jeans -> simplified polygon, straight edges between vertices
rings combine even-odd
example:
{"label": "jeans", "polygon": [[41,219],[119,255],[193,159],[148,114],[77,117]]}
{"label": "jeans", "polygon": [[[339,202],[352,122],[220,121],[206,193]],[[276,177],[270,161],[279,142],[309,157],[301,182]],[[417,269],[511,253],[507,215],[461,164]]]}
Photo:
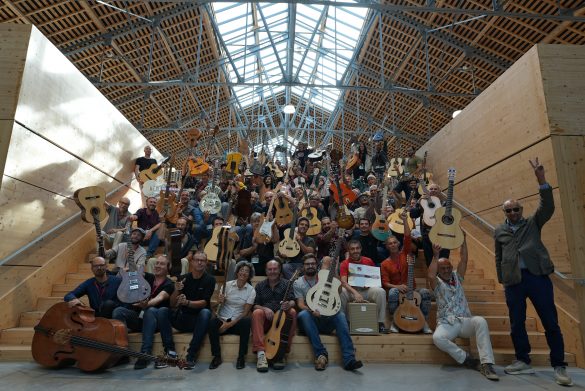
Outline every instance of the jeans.
{"label": "jeans", "polygon": [[320,333],[329,334],[335,329],[341,348],[344,366],[355,359],[355,351],[353,343],[349,333],[349,329],[347,320],[343,312],[339,312],[335,315],[328,317],[323,316],[315,317],[309,312],[303,309],[298,315],[298,321],[301,327],[309,339],[313,348],[315,357],[322,355],[328,356],[326,349],[323,345],[320,338]]}
{"label": "jeans", "polygon": [[495,364],[487,321],[482,317],[478,316],[474,316],[470,318],[457,318],[454,324],[444,323],[439,323],[433,335],[433,342],[439,349],[447,353],[461,365],[467,356],[467,353],[456,344],[452,340],[458,337],[466,338],[475,337],[479,354],[480,361],[482,364],[486,363]]}
{"label": "jeans", "polygon": [[142,343],[141,352],[151,354],[153,349],[154,337],[155,332],[160,329],[161,337],[165,351],[174,350],[174,346],[172,338],[172,328],[169,319],[169,308],[165,307],[158,308],[150,307],[144,310],[142,318],[139,317],[140,313],[134,310],[123,307],[117,307],[113,313],[113,318],[122,321],[131,331],[142,331]]}
{"label": "jeans", "polygon": [[211,310],[204,308],[195,313],[185,313],[180,309],[173,311],[171,323],[173,327],[182,332],[192,332],[193,336],[189,344],[189,347],[187,351],[187,357],[194,358],[198,352],[208,329],[211,316]]}
{"label": "jeans", "polygon": [[[234,334],[240,336],[238,357],[244,357],[247,353],[251,327],[251,317],[243,317],[233,326],[228,329],[224,334]],[[218,317],[211,320],[209,328],[209,338],[211,346],[211,352],[213,356],[221,356],[221,350],[219,340],[219,329],[223,322]]]}
{"label": "jeans", "polygon": [[[418,303],[420,307],[422,313],[428,322],[428,316],[430,312],[431,306],[431,295],[429,290],[425,288],[415,290],[421,295],[421,303]],[[399,305],[399,290],[396,288],[391,288],[388,293],[388,308],[391,319]]]}
{"label": "jeans", "polygon": [[104,300],[98,309],[94,308],[96,317],[101,317],[105,318],[112,319],[112,317],[114,309],[121,305],[120,303],[113,300]]}
{"label": "jeans", "polygon": [[142,331],[143,321],[139,316],[140,313],[133,309],[128,308],[124,307],[118,307],[113,310],[112,319],[118,320],[124,323],[127,328],[132,331]]}
{"label": "jeans", "polygon": [[529,355],[531,349],[525,325],[526,315],[526,298],[530,299],[545,329],[545,335],[550,351],[550,359],[552,367],[568,365],[564,360],[564,340],[558,322],[557,312],[554,302],[553,284],[547,275],[540,276],[531,274],[528,270],[523,269],[521,283],[505,287],[505,294],[511,325],[511,337],[514,345],[516,358],[528,364],[531,362]]}
{"label": "jeans", "polygon": [[147,257],[153,255],[156,251],[160,243],[160,240],[157,234],[157,232],[154,232],[148,242],[143,242],[143,244],[147,244]]}

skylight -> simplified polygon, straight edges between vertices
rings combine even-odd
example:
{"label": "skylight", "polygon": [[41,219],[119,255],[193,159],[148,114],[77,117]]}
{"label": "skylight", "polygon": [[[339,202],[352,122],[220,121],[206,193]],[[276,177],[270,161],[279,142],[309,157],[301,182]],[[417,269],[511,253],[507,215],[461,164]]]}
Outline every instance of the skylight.
{"label": "skylight", "polygon": [[[236,83],[240,82],[255,84],[234,87],[235,94],[244,108],[267,97],[284,91],[285,87],[276,84],[286,80],[287,64],[292,61],[292,80],[297,83],[314,85],[313,89],[299,86],[291,87],[291,94],[302,100],[309,100],[314,104],[330,112],[335,108],[341,91],[335,88],[320,88],[321,85],[334,86],[340,81],[349,64],[357,45],[367,12],[367,8],[348,8],[296,3],[294,51],[292,59],[289,58],[288,47],[289,5],[285,3],[212,3],[219,32],[225,47],[222,55],[226,57],[230,56],[235,68],[227,61],[227,67],[230,81]],[[270,84],[258,88],[255,83]]]}

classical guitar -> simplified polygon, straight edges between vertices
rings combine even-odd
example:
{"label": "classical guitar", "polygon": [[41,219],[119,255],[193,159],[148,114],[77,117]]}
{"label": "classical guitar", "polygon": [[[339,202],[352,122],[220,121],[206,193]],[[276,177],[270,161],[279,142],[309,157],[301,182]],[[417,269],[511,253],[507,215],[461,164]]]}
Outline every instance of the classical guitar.
{"label": "classical guitar", "polygon": [[100,221],[104,220],[107,216],[107,213],[104,207],[104,203],[106,202],[106,193],[103,188],[95,186],[82,188],[75,191],[74,196],[75,201],[81,210],[81,216],[82,220],[88,223],[93,223],[95,227],[98,246],[98,255],[103,258],[105,258],[105,252]]}
{"label": "classical guitar", "polygon": [[307,232],[307,236],[312,236],[317,235],[321,233],[322,227],[321,222],[317,214],[317,209],[308,205],[310,205],[306,188],[305,186],[302,186],[305,205],[301,211],[301,216],[306,217],[309,221],[309,228]]}
{"label": "classical guitar", "polygon": [[371,230],[372,235],[378,240],[383,242],[387,239],[390,234],[390,231],[387,220],[384,214],[385,209],[386,211],[388,200],[388,192],[389,186],[388,181],[385,181],[384,184],[382,196],[382,204],[380,214],[375,210],[375,218]]}
{"label": "classical guitar", "polygon": [[420,308],[421,302],[421,297],[419,293],[414,290],[414,270],[415,260],[414,255],[410,254],[407,257],[408,267],[407,294],[400,294],[399,299],[399,305],[394,314],[394,324],[402,331],[410,333],[416,333],[422,330],[425,324],[425,318]]}
{"label": "classical guitar", "polygon": [[[279,309],[274,315],[271,327],[265,336],[265,352],[267,360],[279,361],[284,355],[288,346],[289,334],[292,323],[292,318],[285,312]],[[293,283],[298,277],[300,273],[300,268],[293,275],[289,281],[283,297],[283,301],[287,298]]]}
{"label": "classical guitar", "polygon": [[394,177],[399,177],[403,175],[404,174],[403,159],[401,158],[392,158],[390,161],[388,175]]}
{"label": "classical guitar", "polygon": [[419,186],[418,190],[420,194],[424,194],[423,183],[427,186],[430,182],[433,176],[426,168],[426,163],[428,152],[426,150],[423,158],[421,170],[421,174],[419,180]]}
{"label": "classical guitar", "polygon": [[126,356],[168,363],[181,369],[185,366],[184,360],[171,358],[167,356],[153,356],[149,354],[136,352],[129,349],[126,326],[121,321],[95,317],[94,309],[84,306],[77,306],[71,307],[65,302],[60,302],[48,309],[39,322],[34,328],[35,332],[32,341],[31,350],[34,360],[42,366],[50,368],[58,368],[75,364],[80,369],[87,372],[102,371],[116,364],[120,358]]}
{"label": "classical guitar", "polygon": [[207,194],[201,199],[200,205],[200,209],[203,213],[207,212],[210,214],[217,214],[221,209],[221,200],[219,197],[221,190],[218,185],[220,168],[218,160],[215,160],[214,165],[212,182],[207,186],[206,190]]}
{"label": "classical guitar", "polygon": [[228,225],[213,228],[211,239],[205,244],[204,251],[209,261],[214,264],[214,269],[217,271],[223,271],[227,268],[228,263],[233,257],[235,246],[239,239],[236,232],[232,232],[232,227]]}
{"label": "classical guitar", "polygon": [[189,168],[191,176],[197,176],[205,174],[210,168],[206,161],[208,154],[210,149],[211,143],[215,138],[219,131],[219,127],[217,124],[214,128],[212,135],[208,140],[205,151],[203,157],[198,157],[189,162]]}
{"label": "classical guitar", "polygon": [[[351,229],[355,224],[354,217],[350,213],[347,207],[344,202],[337,202],[337,210],[336,221],[339,227],[346,229]],[[335,184],[335,188],[337,192],[337,200],[343,200],[342,192],[339,180],[339,166],[333,163],[332,168],[334,171]],[[330,155],[332,160],[337,163],[341,156],[340,152],[336,150],[332,150]],[[356,194],[350,190],[352,194]]]}
{"label": "classical guitar", "polygon": [[434,226],[436,222],[436,210],[441,206],[441,202],[439,198],[435,196],[430,196],[425,182],[421,181],[422,192],[428,197],[420,199],[420,204],[423,209],[423,214],[422,218],[425,224],[430,227]]}
{"label": "classical guitar", "polygon": [[332,316],[338,313],[341,308],[341,300],[339,292],[341,286],[341,282],[336,276],[337,265],[344,240],[344,229],[339,229],[337,241],[332,256],[332,261],[329,270],[321,269],[318,274],[318,282],[307,292],[306,301],[309,308],[314,311],[318,311],[323,316]]}
{"label": "classical guitar", "polygon": [[[289,224],[293,221],[292,212],[289,200],[283,196],[279,196],[280,192],[275,192],[273,197],[278,198],[274,205],[276,209],[275,214],[275,219],[278,225],[282,226],[283,225]],[[289,176],[288,171],[284,179],[284,185],[280,188],[288,193],[288,184],[287,186]]]}
{"label": "classical guitar", "polygon": [[[400,234],[404,234],[405,230],[404,222],[401,216],[404,210],[410,211],[413,197],[414,197],[415,191],[413,190],[410,195],[404,207],[396,209],[392,214],[388,216],[388,225],[391,231]],[[414,221],[407,212],[406,224],[409,226],[410,230],[414,229],[415,225]]]}
{"label": "classical guitar", "polygon": [[139,172],[139,179],[142,183],[146,182],[150,180],[156,180],[159,176],[163,174],[162,167],[170,160],[170,156],[163,160],[159,165],[154,163],[148,168]]}
{"label": "classical guitar", "polygon": [[464,238],[463,232],[460,227],[461,213],[458,209],[453,208],[453,200],[454,180],[456,171],[453,167],[448,170],[449,185],[447,198],[445,206],[437,209],[435,213],[436,222],[429,233],[429,238],[433,244],[437,244],[446,249],[455,249],[459,247],[463,244]]}
{"label": "classical guitar", "polygon": [[283,236],[285,237],[279,242],[278,249],[279,253],[284,256],[288,258],[292,258],[298,255],[301,249],[300,245],[296,239],[296,233],[295,231],[297,219],[297,209],[295,206],[294,209],[291,226],[285,230]]}

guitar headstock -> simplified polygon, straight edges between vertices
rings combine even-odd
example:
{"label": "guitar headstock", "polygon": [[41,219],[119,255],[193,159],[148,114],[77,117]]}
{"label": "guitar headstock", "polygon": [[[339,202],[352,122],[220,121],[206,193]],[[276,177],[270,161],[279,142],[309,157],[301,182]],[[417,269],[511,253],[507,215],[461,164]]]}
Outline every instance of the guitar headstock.
{"label": "guitar headstock", "polygon": [[450,181],[454,181],[456,173],[456,169],[454,168],[449,168],[448,171],[448,180]]}

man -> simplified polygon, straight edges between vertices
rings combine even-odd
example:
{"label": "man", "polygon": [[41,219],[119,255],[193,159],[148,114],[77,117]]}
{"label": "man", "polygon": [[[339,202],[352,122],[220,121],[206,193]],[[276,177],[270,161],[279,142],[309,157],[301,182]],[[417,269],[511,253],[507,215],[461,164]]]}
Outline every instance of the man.
{"label": "man", "polygon": [[242,237],[241,244],[238,256],[239,260],[247,260],[253,264],[255,275],[264,276],[266,275],[265,269],[266,263],[274,258],[274,246],[279,242],[280,238],[276,224],[272,224],[271,235],[271,240],[266,243],[258,237],[254,237],[254,233],[259,229],[262,214],[255,212],[250,217],[251,224],[240,230]]}
{"label": "man", "polygon": [[141,192],[142,200],[142,204],[145,205],[144,192],[143,194],[142,190],[144,183],[140,179],[140,172],[147,169],[151,167],[152,164],[157,164],[156,160],[150,157],[153,149],[149,146],[144,147],[144,156],[136,159],[135,163],[134,172],[136,180],[138,181]]}
{"label": "man", "polygon": [[326,216],[321,219],[322,229],[321,233],[317,235],[316,241],[317,247],[317,258],[322,259],[326,256],[330,255],[333,248],[335,248],[335,243],[338,237],[337,232],[338,225],[336,221],[332,221],[330,217]]}
{"label": "man", "polygon": [[[180,255],[179,255],[181,263],[181,274],[185,274],[188,273],[189,267],[189,261],[191,258],[195,249],[196,249],[195,242],[193,237],[187,230],[188,219],[182,217],[178,217],[176,224],[176,229],[178,229],[180,233]],[[153,274],[155,263],[157,262],[157,258],[152,258],[147,261],[146,271]]]}
{"label": "man", "polygon": [[[328,363],[328,354],[320,339],[319,333],[330,334],[334,329],[339,340],[342,352],[344,369],[349,370],[355,370],[361,368],[363,365],[361,361],[355,359],[355,349],[349,332],[348,323],[344,313],[340,311],[336,314],[332,316],[323,316],[317,311],[311,310],[307,305],[305,300],[308,292],[317,282],[317,260],[313,254],[308,254],[303,257],[303,268],[304,276],[294,281],[294,294],[297,305],[300,311],[297,317],[301,327],[305,332],[311,343],[315,357],[315,370],[320,371],[325,370]],[[329,270],[331,259],[327,257],[323,259],[323,265],[322,270]]]}
{"label": "man", "polygon": [[143,240],[146,232],[141,228],[136,228],[132,230],[130,238],[130,243],[124,242],[111,249],[106,251],[106,258],[110,260],[114,259],[115,267],[113,271],[115,273],[121,269],[128,271],[129,266],[128,264],[129,256],[129,250],[128,246],[129,244],[133,252],[132,258],[137,267],[145,265],[146,259],[146,250],[139,245]]}
{"label": "man", "polygon": [[[401,216],[405,229],[403,246],[401,250],[399,240],[394,236],[389,236],[386,241],[385,245],[389,255],[387,259],[382,262],[381,269],[382,286],[388,293],[388,307],[391,321],[390,332],[395,333],[400,332],[393,322],[394,314],[399,305],[399,300],[400,294],[406,294],[408,290],[408,266],[407,257],[411,250],[411,242],[410,227],[406,222],[408,213],[404,210]],[[420,309],[425,318],[425,323],[423,329],[424,334],[431,334],[432,331],[428,325],[428,318],[431,307],[431,295],[427,288],[417,289],[421,297]],[[417,287],[413,276],[413,289]]]}
{"label": "man", "polygon": [[[257,372],[268,372],[268,363],[265,354],[265,348],[264,341],[265,333],[270,328],[275,314],[279,309],[285,312],[287,316],[291,318],[292,322],[289,334],[287,353],[289,352],[292,345],[293,338],[296,333],[297,323],[293,290],[289,290],[288,296],[285,296],[288,280],[281,278],[281,266],[279,262],[272,260],[266,264],[266,270],[267,278],[257,284],[255,288],[256,292],[255,304],[253,308],[252,321],[253,352],[257,353]],[[284,369],[286,362],[285,357],[280,361],[274,362],[272,367],[276,370]]]}
{"label": "man", "polygon": [[[457,271],[453,271],[453,267],[448,258],[439,258],[440,245],[433,245],[434,255],[432,262],[428,269],[428,279],[435,294],[437,306],[437,326],[433,336],[433,342],[441,350],[448,354],[459,363],[470,369],[479,370],[487,379],[496,381],[500,379],[493,368],[494,360],[487,321],[483,317],[477,316],[472,316],[463,290],[462,283],[466,272],[468,257],[466,240],[460,248],[460,261],[457,267]],[[456,337],[468,338],[475,337],[480,357],[480,360],[473,358],[453,342]]]}
{"label": "man", "polygon": [[144,239],[142,244],[148,247],[146,254],[146,258],[150,258],[156,251],[160,243],[160,239],[158,236],[158,231],[162,224],[158,213],[156,210],[157,200],[153,196],[146,199],[146,207],[140,209],[133,215],[129,217],[130,221],[137,221],[137,226],[145,231]]}
{"label": "man", "polygon": [[[402,205],[406,205],[410,198],[412,193],[412,198],[417,200],[422,196],[418,192],[418,183],[415,177],[410,177],[405,180],[398,183],[393,189],[392,194]],[[401,193],[404,192],[404,198],[402,198]]]}
{"label": "man", "polygon": [[100,257],[95,257],[91,262],[91,269],[94,277],[87,280],[82,283],[72,291],[64,296],[64,301],[68,303],[71,307],[77,305],[83,305],[79,298],[87,295],[89,300],[89,305],[95,312],[95,316],[107,318],[111,319],[113,310],[121,304],[117,297],[117,291],[122,280],[120,277],[107,274],[107,264],[104,258]]}
{"label": "man", "polygon": [[404,174],[408,176],[408,175],[413,176],[417,176],[422,169],[422,160],[415,155],[416,151],[414,147],[410,147],[407,152],[408,156],[404,165]]}
{"label": "man", "polygon": [[[191,273],[181,275],[175,285],[175,289],[170,298],[171,305],[174,309],[171,318],[171,323],[174,328],[182,332],[192,332],[193,334],[187,352],[185,369],[193,369],[195,365],[198,352],[208,329],[209,323],[211,317],[210,304],[211,297],[214,291],[216,282],[214,277],[206,273],[207,263],[207,255],[202,251],[198,251],[193,256],[191,262]],[[174,344],[170,347],[174,350]]]}
{"label": "man", "polygon": [[[152,354],[154,339],[154,334],[159,328],[164,348],[167,355],[173,358],[177,357],[172,341],[172,328],[169,319],[169,313],[170,297],[174,290],[174,284],[167,276],[170,266],[170,262],[165,256],[161,255],[156,260],[154,267],[154,274],[145,273],[145,278],[151,287],[151,293],[149,298],[141,302],[133,304],[131,307],[117,307],[113,312],[113,319],[120,320],[126,325],[129,330],[142,332],[142,340],[141,353]],[[146,368],[150,362],[146,359],[141,358],[136,361],[134,368],[137,370]],[[154,368],[162,368],[167,366],[162,362],[156,362]]]}
{"label": "man", "polygon": [[105,241],[111,248],[115,248],[124,238],[126,228],[126,224],[128,221],[129,213],[128,209],[131,201],[126,197],[122,197],[118,202],[118,207],[114,206],[106,202],[106,210],[108,214],[108,219],[103,228],[102,234]]}
{"label": "man", "polygon": [[377,316],[380,333],[389,333],[385,326],[386,308],[386,293],[384,289],[380,287],[354,287],[348,284],[349,270],[349,263],[371,266],[376,266],[373,261],[369,258],[361,255],[362,251],[362,247],[359,240],[351,239],[348,244],[349,258],[343,261],[340,266],[340,274],[342,286],[343,287],[341,296],[342,306],[346,314],[348,309],[347,304],[351,301],[359,303],[364,302],[369,302],[376,303],[377,309]]}
{"label": "man", "polygon": [[554,213],[554,202],[552,188],[546,181],[544,168],[537,159],[530,161],[539,185],[540,203],[534,215],[524,219],[522,205],[515,199],[506,200],[502,206],[507,220],[495,230],[495,256],[498,281],[504,285],[511,326],[511,336],[515,349],[516,361],[504,369],[507,374],[535,373],[531,367],[529,354],[531,349],[525,326],[526,312],[526,298],[530,299],[536,310],[545,329],[547,342],[550,349],[550,360],[554,369],[556,382],[561,385],[572,386],[572,381],[566,371],[567,364],[564,360],[564,341],[558,322],[557,313],[554,301],[553,286],[549,276],[555,269],[548,252],[541,239],[541,229]]}
{"label": "man", "polygon": [[295,257],[289,258],[288,262],[283,267],[283,274],[286,279],[290,278],[296,270],[302,267],[302,258],[305,254],[314,253],[316,252],[316,245],[315,240],[311,237],[307,236],[307,232],[309,228],[310,222],[306,217],[300,217],[297,221],[297,231],[295,235],[295,240],[299,243],[300,251]]}
{"label": "man", "polygon": [[362,250],[362,255],[370,259],[374,262],[378,267],[383,259],[380,255],[378,248],[378,246],[380,243],[371,233],[371,229],[370,220],[364,217],[359,219],[359,231],[356,231],[353,238],[359,240]]}

